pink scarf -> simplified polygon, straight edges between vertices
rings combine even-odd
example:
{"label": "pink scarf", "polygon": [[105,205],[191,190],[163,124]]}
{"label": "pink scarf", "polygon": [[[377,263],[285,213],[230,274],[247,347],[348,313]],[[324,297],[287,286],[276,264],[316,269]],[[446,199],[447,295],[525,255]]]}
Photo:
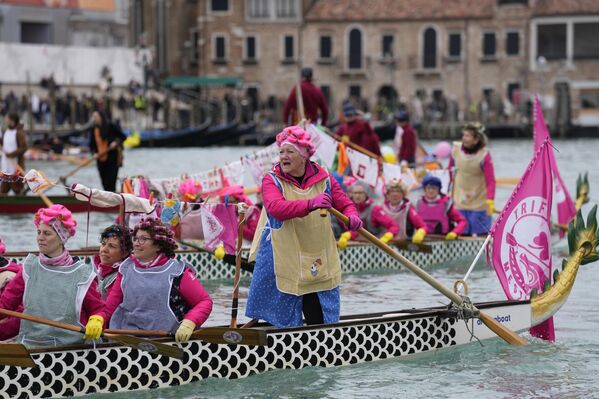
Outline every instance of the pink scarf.
{"label": "pink scarf", "polygon": [[40,262],[44,265],[51,266],[68,266],[74,263],[74,261],[67,250],[65,249],[61,255],[51,258],[40,252],[39,257]]}
{"label": "pink scarf", "polygon": [[100,261],[100,259],[99,255],[95,255],[93,260],[96,267],[98,273],[100,277],[104,277],[116,271],[118,271],[119,265],[120,267],[120,262],[117,262],[112,265],[104,264]]}

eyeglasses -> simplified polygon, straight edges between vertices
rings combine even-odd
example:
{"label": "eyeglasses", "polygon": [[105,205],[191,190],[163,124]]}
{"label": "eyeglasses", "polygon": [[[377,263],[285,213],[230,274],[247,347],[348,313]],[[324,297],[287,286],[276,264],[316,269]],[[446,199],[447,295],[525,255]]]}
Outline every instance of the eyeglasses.
{"label": "eyeglasses", "polygon": [[138,242],[143,245],[146,242],[150,240],[151,240],[151,238],[146,236],[136,236],[132,238],[133,242]]}

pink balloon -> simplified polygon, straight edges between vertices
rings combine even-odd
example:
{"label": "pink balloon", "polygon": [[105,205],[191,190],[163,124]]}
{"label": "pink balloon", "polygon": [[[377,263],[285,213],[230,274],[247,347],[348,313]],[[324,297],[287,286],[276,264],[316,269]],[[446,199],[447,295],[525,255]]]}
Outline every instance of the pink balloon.
{"label": "pink balloon", "polygon": [[443,159],[449,157],[449,156],[451,152],[451,144],[445,141],[442,141],[437,144],[434,149],[433,153],[437,159]]}

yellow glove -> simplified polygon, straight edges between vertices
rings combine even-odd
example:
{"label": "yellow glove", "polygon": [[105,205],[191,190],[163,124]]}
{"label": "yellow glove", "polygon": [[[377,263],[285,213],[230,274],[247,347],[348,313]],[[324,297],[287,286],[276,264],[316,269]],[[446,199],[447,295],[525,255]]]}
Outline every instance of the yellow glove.
{"label": "yellow glove", "polygon": [[422,229],[424,228],[420,228],[416,230],[417,231],[413,234],[412,241],[413,243],[418,244],[422,243],[423,240],[426,235],[426,230]]}
{"label": "yellow glove", "polygon": [[451,231],[452,232],[448,232],[445,237],[445,240],[456,240],[458,235],[455,232]]}
{"label": "yellow glove", "polygon": [[342,233],[339,239],[337,244],[339,248],[339,249],[343,250],[347,248],[348,242],[351,238],[351,233],[349,232],[346,232]]}
{"label": "yellow glove", "polygon": [[388,232],[387,232],[379,239],[386,244],[392,239],[393,239],[394,235],[392,233]]}
{"label": "yellow glove", "polygon": [[184,319],[181,323],[175,334],[176,343],[177,342],[187,342],[190,338],[195,328],[195,323],[187,319]]}
{"label": "yellow glove", "polygon": [[492,215],[494,214],[495,210],[494,204],[494,200],[492,199],[488,199],[486,200],[487,208],[487,215],[491,216]]}
{"label": "yellow glove", "polygon": [[217,259],[221,260],[224,258],[225,254],[224,246],[221,244],[219,245],[218,245],[214,251],[214,255]]}
{"label": "yellow glove", "polygon": [[350,137],[347,135],[343,135],[341,138],[341,142],[343,143],[347,143],[350,142]]}
{"label": "yellow glove", "polygon": [[100,338],[102,334],[103,329],[104,321],[103,317],[98,315],[93,315],[89,317],[85,330],[84,338],[87,339],[96,340]]}

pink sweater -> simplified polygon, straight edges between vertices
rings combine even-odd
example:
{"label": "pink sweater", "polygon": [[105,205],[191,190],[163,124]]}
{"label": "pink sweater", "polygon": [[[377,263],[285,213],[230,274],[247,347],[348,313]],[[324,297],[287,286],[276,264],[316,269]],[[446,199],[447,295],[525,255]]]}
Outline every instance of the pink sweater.
{"label": "pink sweater", "polygon": [[[179,288],[179,293],[190,309],[183,317],[195,323],[197,327],[201,326],[208,318],[212,310],[213,301],[190,268],[186,268],[183,275]],[[113,284],[109,295],[106,300],[106,306],[101,314],[104,318],[105,322],[107,328],[110,318],[116,309],[123,301],[123,294],[121,284],[123,275],[119,272]],[[159,255],[162,257],[149,267],[156,267],[164,265],[170,259],[163,255]],[[132,257],[137,267],[145,267],[138,263],[136,259]]]}
{"label": "pink sweater", "polygon": [[[487,190],[487,199],[494,199],[495,197],[496,185],[493,162],[489,151],[487,153],[481,164],[481,168],[483,172],[486,186]],[[451,157],[448,165],[448,169],[452,170],[455,165],[453,157]],[[462,145],[461,151],[465,152]]]}
{"label": "pink sweater", "polygon": [[[7,285],[3,291],[0,300],[0,308],[11,310],[18,310],[22,303],[25,288],[25,284],[21,269],[12,280]],[[104,306],[104,303],[99,293],[97,279],[94,279],[91,284],[83,300],[80,318],[80,323],[85,326],[89,317],[96,314],[100,314]],[[62,266],[48,266],[60,268]]]}
{"label": "pink sweater", "polygon": [[[0,314],[0,340],[6,340],[14,337],[18,334],[20,325],[20,319],[15,317],[8,317]],[[17,273],[22,269],[22,265],[11,262],[1,256],[0,257],[0,274],[4,272],[10,272],[15,273],[15,278]],[[24,307],[20,304],[15,310],[18,312],[22,312]],[[0,295],[4,290],[5,286],[0,292]]]}
{"label": "pink sweater", "polygon": [[[283,195],[270,175],[266,175],[263,179],[262,186],[264,205],[269,213],[271,215],[279,221],[283,221],[294,218],[306,216],[311,212],[308,207],[308,200],[286,200]],[[310,161],[307,165],[305,174],[301,184],[294,178],[286,174],[280,169],[280,165],[276,164],[273,169],[278,178],[292,184],[301,189],[305,189],[329,177],[329,174],[317,164]],[[358,216],[358,213],[352,201],[349,199],[335,179],[330,179],[331,185],[331,194],[333,202],[333,207],[348,217],[353,215]]]}

